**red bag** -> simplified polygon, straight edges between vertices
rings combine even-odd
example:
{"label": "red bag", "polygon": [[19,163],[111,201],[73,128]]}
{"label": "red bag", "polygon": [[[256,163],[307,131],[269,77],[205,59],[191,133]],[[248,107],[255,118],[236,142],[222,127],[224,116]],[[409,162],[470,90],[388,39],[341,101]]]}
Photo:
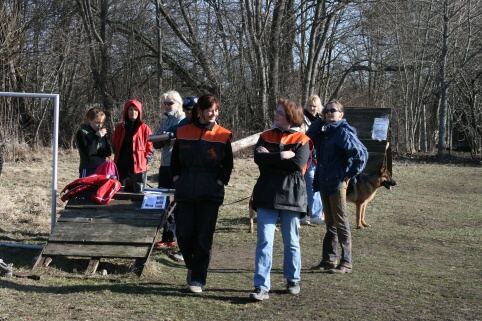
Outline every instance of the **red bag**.
{"label": "red bag", "polygon": [[104,175],[106,175],[108,179],[109,178],[118,180],[119,178],[119,174],[115,162],[112,161],[110,155],[105,162],[104,162],[96,169],[95,174]]}
{"label": "red bag", "polygon": [[91,197],[92,200],[100,204],[108,204],[111,200],[115,193],[120,190],[121,186],[120,182],[117,180],[109,178],[104,175],[93,174],[89,176],[77,179],[67,185],[60,193],[61,194],[65,192],[65,194],[61,196],[61,200],[65,202],[72,196],[76,195],[82,191],[89,191],[97,189],[95,195],[94,193]]}

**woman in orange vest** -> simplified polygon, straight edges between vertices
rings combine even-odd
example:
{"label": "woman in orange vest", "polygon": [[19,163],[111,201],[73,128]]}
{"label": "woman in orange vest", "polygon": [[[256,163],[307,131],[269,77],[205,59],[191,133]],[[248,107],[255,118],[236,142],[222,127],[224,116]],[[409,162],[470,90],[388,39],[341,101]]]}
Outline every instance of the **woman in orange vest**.
{"label": "woman in orange vest", "polygon": [[210,260],[214,233],[220,205],[224,202],[224,186],[228,184],[233,167],[233,155],[231,145],[232,133],[216,123],[220,107],[219,99],[212,95],[204,95],[199,98],[193,110],[190,124],[177,128],[177,139],[176,139],[171,157],[171,172],[175,188],[175,198],[177,206],[176,219],[176,234],[179,247],[184,257],[184,261],[187,268],[187,281],[190,292],[197,293],[202,292],[205,288],[208,268]]}
{"label": "woman in orange vest", "polygon": [[254,280],[254,291],[249,294],[249,298],[256,301],[261,301],[269,298],[268,293],[271,287],[270,274],[272,263],[274,236],[276,225],[279,217],[284,248],[283,274],[287,281],[286,290],[288,294],[298,295],[300,291],[301,256],[298,227],[301,214],[306,212],[307,206],[306,184],[303,176],[306,170],[310,153],[313,147],[311,140],[299,130],[303,122],[303,113],[301,105],[287,99],[280,99],[274,112],[274,124],[272,129],[262,133],[255,147],[254,160],[259,167],[260,175],[253,190],[253,207],[257,212],[257,237]]}

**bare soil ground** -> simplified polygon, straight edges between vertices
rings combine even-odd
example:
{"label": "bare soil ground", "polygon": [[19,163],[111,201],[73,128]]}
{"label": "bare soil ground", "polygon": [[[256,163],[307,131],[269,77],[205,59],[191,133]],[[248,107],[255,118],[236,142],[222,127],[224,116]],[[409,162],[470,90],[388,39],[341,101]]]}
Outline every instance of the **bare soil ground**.
{"label": "bare soil ground", "polygon": [[[195,296],[187,292],[183,262],[174,262],[162,251],[154,253],[141,280],[132,271],[132,262],[116,260],[102,262],[98,269],[107,269],[108,275],[84,276],[86,260],[54,260],[50,267],[32,271],[33,261],[39,250],[0,246],[0,259],[13,263],[17,271],[39,274],[40,280],[0,277],[0,320],[228,320],[480,320],[482,296],[482,262],[480,258],[482,247],[482,167],[479,160],[459,159],[441,165],[430,158],[398,158],[392,167],[398,184],[394,191],[381,190],[367,208],[367,220],[373,227],[360,230],[352,230],[353,240],[354,273],[342,276],[311,272],[309,268],[321,259],[321,239],[324,234],[324,226],[301,226],[302,264],[301,294],[295,297],[284,294],[285,284],[282,269],[282,239],[276,234],[270,300],[253,304],[246,299],[252,288],[256,234],[247,234],[248,224],[247,201],[258,174],[252,158],[236,158],[234,172],[218,221],[206,292]],[[48,239],[50,224],[51,186],[51,156],[43,152],[7,162],[0,180],[0,243],[44,244]],[[77,177],[78,155],[74,152],[63,152],[59,154],[58,190]],[[149,173],[150,185],[155,186],[158,162],[157,158]],[[352,229],[356,220],[354,207],[350,206]],[[57,200],[57,212],[62,211],[64,204]]]}

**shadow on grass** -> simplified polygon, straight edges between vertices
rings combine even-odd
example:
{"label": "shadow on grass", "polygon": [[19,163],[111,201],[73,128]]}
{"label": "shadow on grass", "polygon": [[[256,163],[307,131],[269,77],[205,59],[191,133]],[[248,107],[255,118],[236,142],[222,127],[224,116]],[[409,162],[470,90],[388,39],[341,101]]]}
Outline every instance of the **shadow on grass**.
{"label": "shadow on grass", "polygon": [[[36,243],[46,243],[48,239],[49,235],[49,233],[30,233],[23,230],[6,231],[6,230],[0,228],[0,243],[21,243],[24,241],[28,240],[29,244]],[[4,235],[8,233],[16,236],[15,238],[11,238]],[[22,237],[22,239],[19,239],[20,234]]]}
{"label": "shadow on grass", "polygon": [[[131,284],[112,284],[80,285],[65,286],[21,284],[11,281],[7,278],[0,278],[0,287],[21,292],[43,294],[57,294],[90,293],[99,293],[107,291],[118,294],[139,295],[153,295],[168,296],[172,298],[188,298],[190,297],[202,300],[217,300],[223,302],[228,302],[232,304],[246,304],[251,302],[248,298],[249,291],[245,290],[241,291],[237,289],[230,289],[210,288],[199,294],[191,293],[185,285],[174,285],[169,283],[157,282],[151,282],[144,284],[133,283]],[[233,296],[232,293],[239,293],[239,296]],[[71,277],[77,280],[78,278]],[[63,279],[69,279],[68,277]]]}
{"label": "shadow on grass", "polygon": [[8,247],[0,246],[0,257],[4,262],[8,264],[13,263],[13,266],[17,268],[21,267],[22,268],[32,268],[35,262],[36,258],[42,251],[38,249],[32,249],[12,247]]}

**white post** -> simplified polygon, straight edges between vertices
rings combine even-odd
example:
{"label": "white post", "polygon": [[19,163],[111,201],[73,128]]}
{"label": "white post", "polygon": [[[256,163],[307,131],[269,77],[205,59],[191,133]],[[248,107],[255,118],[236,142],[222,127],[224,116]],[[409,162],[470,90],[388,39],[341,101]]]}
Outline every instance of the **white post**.
{"label": "white post", "polygon": [[52,233],[55,226],[56,218],[56,206],[57,184],[57,175],[58,153],[58,141],[59,119],[59,94],[49,94],[27,93],[0,92],[0,96],[11,97],[17,97],[40,98],[48,98],[54,100],[54,126],[53,149],[53,154],[52,177],[52,195],[51,218],[51,224],[50,233]]}

